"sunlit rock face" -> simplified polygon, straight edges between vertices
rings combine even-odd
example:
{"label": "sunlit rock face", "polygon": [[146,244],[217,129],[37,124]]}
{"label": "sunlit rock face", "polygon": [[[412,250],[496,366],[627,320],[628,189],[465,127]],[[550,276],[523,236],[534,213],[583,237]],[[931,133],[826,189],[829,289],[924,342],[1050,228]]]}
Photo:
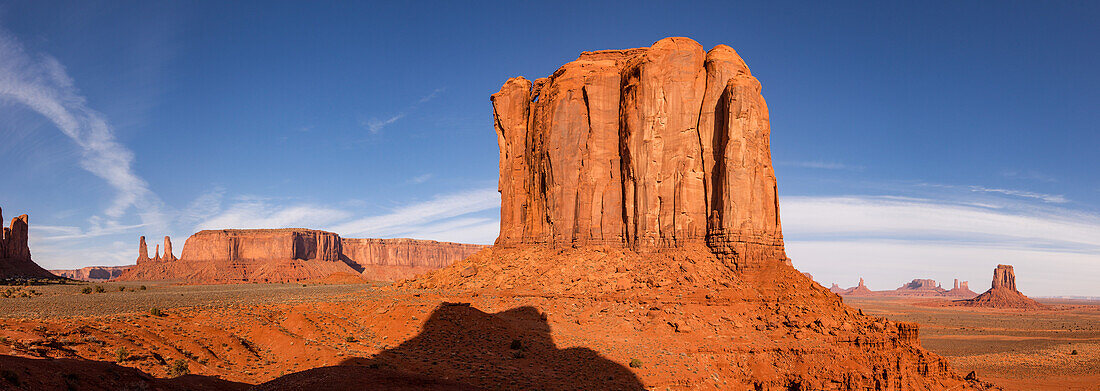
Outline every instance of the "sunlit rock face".
{"label": "sunlit rock face", "polygon": [[675,37],[660,40],[648,48],[586,52],[551,75],[533,82],[521,77],[511,78],[491,97],[500,152],[501,232],[496,243],[506,246],[525,244],[617,244],[643,249],[681,246],[693,242],[709,244],[718,253],[736,253],[743,257],[784,259],[775,180],[770,154],[768,110],[756,78],[733,49],[721,44],[708,52],[692,39]]}

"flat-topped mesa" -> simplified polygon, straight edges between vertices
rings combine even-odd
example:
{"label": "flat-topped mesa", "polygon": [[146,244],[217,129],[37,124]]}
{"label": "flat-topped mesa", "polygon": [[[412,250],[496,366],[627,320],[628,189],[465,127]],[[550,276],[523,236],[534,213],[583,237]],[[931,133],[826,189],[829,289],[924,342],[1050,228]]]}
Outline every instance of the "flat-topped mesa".
{"label": "flat-topped mesa", "polygon": [[12,219],[8,227],[3,227],[3,219],[2,210],[0,210],[0,279],[19,278],[58,278],[39,266],[32,259],[29,244],[29,216],[24,214]]}
{"label": "flat-topped mesa", "polygon": [[236,229],[199,231],[187,239],[180,257],[173,256],[171,239],[165,236],[165,251],[152,260],[141,262],[136,266],[123,272],[118,280],[172,280],[193,283],[290,282],[325,279],[335,274],[357,276],[370,280],[392,281],[406,278],[447,266],[487,246],[409,239],[343,239],[336,233],[310,229],[292,228],[288,229]]}
{"label": "flat-topped mesa", "polygon": [[682,246],[690,243],[709,244],[715,252],[753,258],[784,259],[774,172],[770,156],[768,111],[759,84],[734,50],[722,44],[707,52],[692,39],[664,38],[648,48],[586,52],[548,77],[531,82],[521,77],[510,79],[491,97],[500,152],[501,231],[496,244],[507,246],[527,244],[577,245],[582,244],[622,245],[641,249]]}

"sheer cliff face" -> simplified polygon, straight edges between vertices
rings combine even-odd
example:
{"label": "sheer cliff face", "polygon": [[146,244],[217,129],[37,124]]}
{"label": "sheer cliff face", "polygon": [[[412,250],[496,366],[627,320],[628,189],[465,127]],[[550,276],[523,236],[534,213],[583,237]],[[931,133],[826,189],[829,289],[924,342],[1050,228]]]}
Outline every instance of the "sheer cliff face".
{"label": "sheer cliff face", "polygon": [[474,253],[488,246],[400,238],[396,239],[363,239],[345,238],[341,241],[345,260],[362,268],[370,265],[385,266],[399,266],[425,268],[429,270],[445,267]]}
{"label": "sheer cliff face", "polygon": [[[313,260],[331,262],[340,260],[341,242],[337,234],[323,231],[300,229],[251,229],[247,230],[216,230],[200,231],[187,239],[181,258],[190,261],[215,261],[271,260],[282,259]],[[166,247],[170,245],[166,239]]]}
{"label": "sheer cliff face", "polygon": [[55,276],[33,262],[29,246],[29,218],[26,214],[13,218],[8,227],[3,227],[3,220],[2,211],[0,211],[0,279],[13,278],[57,278]]}
{"label": "sheer cliff face", "polygon": [[497,244],[508,246],[523,244],[615,244],[641,248],[678,246],[692,242],[709,242],[714,248],[748,243],[773,247],[782,257],[782,239],[776,194],[776,183],[770,157],[768,112],[758,83],[734,49],[721,45],[708,52],[688,38],[666,38],[647,48],[582,53],[578,59],[561,67],[552,76],[531,82],[521,77],[510,79],[492,99],[500,153],[501,231]]}

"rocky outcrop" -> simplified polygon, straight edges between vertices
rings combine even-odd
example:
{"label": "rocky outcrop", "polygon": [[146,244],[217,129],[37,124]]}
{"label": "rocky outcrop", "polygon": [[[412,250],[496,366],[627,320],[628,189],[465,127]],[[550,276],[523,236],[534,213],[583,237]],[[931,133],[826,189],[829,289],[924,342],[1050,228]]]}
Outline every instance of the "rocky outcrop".
{"label": "rocky outcrop", "polygon": [[78,269],[56,270],[48,270],[54,275],[75,280],[90,281],[104,281],[116,278],[122,275],[122,273],[135,265],[126,265],[124,266],[91,266]]}
{"label": "rocky outcrop", "polygon": [[844,293],[846,290],[835,283],[833,283],[829,289],[831,292],[839,294]]}
{"label": "rocky outcrop", "polygon": [[32,259],[29,247],[29,216],[25,214],[12,219],[9,227],[2,227],[3,215],[0,209],[0,279],[25,278],[57,278],[55,276],[39,266]]}
{"label": "rocky outcrop", "polygon": [[846,289],[841,295],[848,296],[873,296],[876,292],[871,291],[870,289],[866,287],[864,279],[860,278],[857,286],[850,288]]}
{"label": "rocky outcrop", "polygon": [[[170,238],[165,236],[163,256],[158,252],[152,260],[140,261],[146,250],[139,249],[139,264],[118,276],[118,280],[169,280],[198,283],[291,282],[323,279],[331,275],[359,275],[368,280],[394,281],[444,267],[479,250],[485,246],[410,239],[344,239],[332,232],[304,229],[246,229],[242,230],[215,230],[201,231],[188,238],[179,259],[173,256]],[[146,245],[143,237],[139,246]]]}
{"label": "rocky outcrop", "polygon": [[756,260],[784,260],[775,178],[770,157],[768,112],[758,82],[734,50],[722,44],[706,53],[698,43],[686,38],[666,38],[648,48],[586,52],[551,75],[533,82],[521,77],[510,79],[491,97],[500,152],[501,232],[496,243],[505,246],[532,244],[572,245],[595,244],[622,245],[639,249],[676,247],[690,242],[705,243],[740,264]]}
{"label": "rocky outcrop", "polygon": [[996,308],[1005,308],[1031,310],[1044,308],[1044,306],[1034,300],[1027,297],[1017,290],[1016,286],[1014,270],[1011,265],[998,265],[994,272],[991,288],[987,291],[978,296],[968,300],[954,301],[959,305],[979,307]]}
{"label": "rocky outcrop", "polygon": [[644,380],[646,388],[905,390],[965,389],[967,383],[940,357],[919,347],[917,326],[873,318],[844,305],[842,299],[793,268],[784,253],[769,142],[768,112],[757,81],[734,51],[722,44],[708,52],[688,38],[665,38],[648,48],[587,52],[543,79],[512,78],[491,98],[500,155],[501,230],[496,245],[445,268],[394,285],[400,292],[407,288],[457,293],[462,297],[492,297],[495,302],[536,298],[549,317],[574,329],[616,335],[640,330],[659,343],[630,351],[643,359],[672,356],[693,357],[683,360],[684,373]]}

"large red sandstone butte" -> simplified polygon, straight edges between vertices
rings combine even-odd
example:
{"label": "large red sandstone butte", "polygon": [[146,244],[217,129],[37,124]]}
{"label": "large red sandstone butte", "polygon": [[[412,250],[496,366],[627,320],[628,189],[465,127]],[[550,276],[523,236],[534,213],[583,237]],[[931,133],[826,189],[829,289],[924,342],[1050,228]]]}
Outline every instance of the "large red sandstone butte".
{"label": "large red sandstone butte", "polygon": [[[12,219],[9,227],[2,227],[2,223],[0,223],[0,258],[0,279],[21,278],[58,278],[32,261],[29,245],[29,216],[25,214]],[[2,210],[0,210],[0,222],[3,222]]]}
{"label": "large red sandstone butte", "polygon": [[959,305],[979,307],[1023,309],[1027,310],[1032,309],[1040,309],[1045,306],[1029,298],[1018,291],[1016,287],[1014,270],[1011,265],[998,265],[994,272],[991,289],[971,299],[955,301]]}
{"label": "large red sandstone butte", "polygon": [[164,238],[165,253],[150,259],[144,236],[140,239],[137,265],[123,273],[117,280],[130,281],[172,280],[193,283],[292,282],[311,280],[321,280],[333,275],[359,275],[370,280],[394,281],[446,266],[479,250],[485,246],[407,239],[345,239],[332,232],[306,229],[244,229],[240,230],[203,230],[188,238],[179,260],[172,255],[170,238]]}
{"label": "large red sandstone butte", "polygon": [[[585,52],[550,75],[532,82],[522,77],[511,78],[491,98],[500,153],[501,230],[495,246],[447,267],[398,284],[396,288],[438,289],[480,295],[546,298],[556,314],[600,314],[598,324],[577,322],[602,334],[599,324],[629,325],[614,335],[639,333],[661,344],[634,352],[648,360],[664,354],[689,357],[668,375],[643,378],[647,387],[702,388],[737,389],[931,390],[976,387],[951,370],[944,359],[919,347],[917,325],[869,317],[844,305],[839,297],[792,268],[783,248],[776,184],[770,155],[768,111],[757,80],[733,49],[721,44],[708,52],[690,38],[665,38],[646,48]],[[639,312],[607,313],[606,303],[638,303]]]}

